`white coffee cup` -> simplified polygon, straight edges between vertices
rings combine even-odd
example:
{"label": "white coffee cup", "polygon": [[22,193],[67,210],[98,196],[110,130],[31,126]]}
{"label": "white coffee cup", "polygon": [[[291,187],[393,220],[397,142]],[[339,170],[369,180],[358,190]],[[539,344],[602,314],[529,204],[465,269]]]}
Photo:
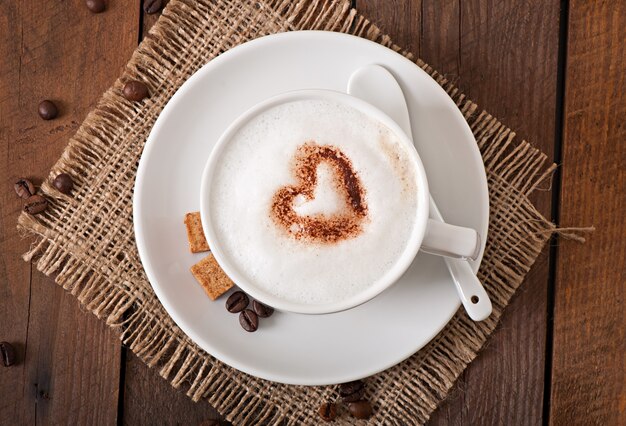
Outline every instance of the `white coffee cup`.
{"label": "white coffee cup", "polygon": [[[443,223],[429,219],[429,196],[427,179],[422,163],[412,142],[398,125],[384,113],[367,102],[343,93],[326,90],[303,90],[281,94],[264,101],[254,106],[237,118],[224,132],[214,147],[205,167],[202,178],[200,200],[202,225],[212,253],[226,274],[244,291],[254,298],[279,310],[308,314],[322,314],[342,311],[359,305],[371,299],[396,282],[411,264],[419,250],[433,254],[474,260],[480,249],[479,235],[475,230]],[[417,208],[412,231],[404,250],[393,265],[372,286],[366,286],[364,290],[346,299],[324,304],[311,304],[296,302],[278,297],[261,288],[243,273],[241,266],[223,247],[210,213],[210,202],[215,172],[223,164],[221,160],[224,149],[241,128],[252,119],[265,111],[280,105],[303,100],[324,100],[339,103],[353,108],[384,125],[395,134],[409,156],[417,176]]]}

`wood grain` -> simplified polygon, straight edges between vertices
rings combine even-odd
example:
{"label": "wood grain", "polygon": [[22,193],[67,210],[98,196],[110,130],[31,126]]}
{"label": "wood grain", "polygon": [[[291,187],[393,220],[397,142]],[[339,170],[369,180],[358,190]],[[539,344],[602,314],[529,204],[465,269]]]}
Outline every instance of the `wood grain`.
{"label": "wood grain", "polygon": [[[83,312],[74,298],[22,260],[20,255],[28,249],[30,241],[19,237],[16,228],[16,220],[22,205],[13,192],[13,181],[20,176],[28,176],[41,183],[86,114],[92,108],[104,89],[114,81],[136,45],[139,6],[130,8],[130,2],[110,2],[106,13],[95,15],[87,10],[83,0],[59,1],[22,0],[13,2],[0,2],[0,146],[0,180],[4,189],[0,192],[0,297],[0,339],[17,344],[21,361],[19,365],[2,371],[0,383],[0,410],[4,420],[11,419],[12,424],[111,424],[116,422],[119,378],[120,343],[114,332],[91,314]],[[56,120],[44,121],[37,116],[37,104],[44,99],[53,99],[60,107],[60,115]]]}
{"label": "wood grain", "polygon": [[[551,157],[553,152],[555,127],[557,54],[558,50],[559,6],[556,2],[501,0],[406,0],[394,2],[399,9],[421,9],[421,23],[403,13],[387,14],[384,0],[357,0],[357,8],[380,25],[394,40],[407,40],[414,34],[420,34],[421,57],[456,83],[472,99],[518,132],[519,136],[531,141]],[[488,343],[486,348],[462,376],[451,396],[433,416],[431,424],[539,424],[542,419],[547,317],[548,253],[546,248],[503,316],[500,326]],[[533,200],[543,214],[550,218],[551,190],[536,193]]]}
{"label": "wood grain", "polygon": [[[21,145],[15,123],[19,121],[19,105],[21,72],[20,68],[22,51],[20,37],[4,37],[0,38],[0,130],[0,179],[2,186],[0,193],[0,318],[0,338],[15,345],[20,363],[0,373],[0,413],[15,420],[16,424],[32,424],[35,420],[34,392],[31,384],[25,379],[26,373],[24,358],[28,329],[31,267],[20,259],[20,255],[28,249],[28,242],[21,239],[16,230],[16,219],[21,209],[21,202],[17,200],[12,188],[16,175],[30,175],[39,171],[33,167],[33,160],[29,154],[29,150]],[[23,30],[21,19],[21,2],[0,2],[0,34],[21,34]]]}
{"label": "wood grain", "polygon": [[82,310],[74,297],[55,284],[52,279],[37,273],[33,276],[30,310],[27,358],[25,363],[31,397],[34,401],[37,424],[71,424],[88,425],[111,424],[116,421],[118,400],[120,360],[120,343],[116,333],[90,313]]}
{"label": "wood grain", "polygon": [[174,389],[169,382],[160,377],[156,369],[150,369],[138,358],[129,352],[126,365],[124,396],[124,424],[131,425],[145,424],[147,418],[151,423],[163,425],[198,425],[202,422],[209,419],[219,419],[219,414],[204,400],[195,403],[180,390]]}
{"label": "wood grain", "polygon": [[386,34],[392,35],[394,43],[418,56],[420,51],[420,32],[422,16],[422,8],[420,0],[355,0],[353,3],[359,12],[385,30]]}
{"label": "wood grain", "polygon": [[626,157],[626,60],[624,52],[626,37],[626,4],[622,2],[592,2],[576,0],[571,2],[569,14],[567,74],[566,79],[562,181],[560,224],[565,225],[592,225],[597,228],[584,245],[561,240],[558,250],[558,266],[556,275],[552,388],[550,419],[554,425],[573,424],[626,425],[626,311],[624,307],[626,290]]}
{"label": "wood grain", "polygon": [[421,56],[427,55],[428,63],[436,69],[449,80],[458,83],[460,66],[460,27],[460,0],[435,1],[429,0],[422,0],[422,11],[421,28],[413,28],[412,30],[420,33]]}
{"label": "wood grain", "polygon": [[[468,96],[518,132],[518,137],[529,140],[553,160],[557,97],[556,84],[558,50],[559,2],[527,1],[482,1],[462,1],[460,11],[460,59],[459,86]],[[503,315],[499,330],[492,336],[485,349],[464,375],[464,402],[462,418],[466,424],[538,424],[542,422],[545,366],[548,286],[548,248],[545,248],[531,272]],[[539,211],[550,218],[552,191],[535,192],[532,199]]]}

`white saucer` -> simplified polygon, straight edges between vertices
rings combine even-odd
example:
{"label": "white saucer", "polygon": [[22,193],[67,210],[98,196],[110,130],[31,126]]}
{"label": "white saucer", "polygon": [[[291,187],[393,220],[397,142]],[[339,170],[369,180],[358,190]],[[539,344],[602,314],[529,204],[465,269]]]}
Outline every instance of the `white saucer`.
{"label": "white saucer", "polygon": [[[172,98],[159,117],[146,144],[137,175],[134,200],[134,222],[138,250],[148,277],[160,301],[179,327],[202,348],[220,360],[244,372],[269,380],[292,384],[315,385],[340,383],[368,376],[397,364],[427,344],[448,322],[461,304],[441,258],[420,254],[400,281],[372,301],[346,312],[320,316],[310,316],[277,312],[269,319],[262,319],[257,333],[247,333],[239,326],[238,315],[228,313],[224,306],[225,296],[212,303],[188,270],[206,254],[189,254],[183,219],[186,212],[199,210],[201,174],[212,147],[228,124],[244,111],[261,100],[285,91],[308,88],[345,89],[351,73],[365,64],[378,63],[389,69],[399,81],[407,98],[413,122],[413,135],[425,166],[432,192],[445,218],[452,223],[477,229],[485,242],[488,223],[488,198],[486,177],[481,157],[471,132],[457,107],[437,83],[416,65],[395,52],[367,40],[338,33],[316,32],[291,32],[261,38],[226,52],[193,75]],[[477,271],[479,261],[472,265]]]}

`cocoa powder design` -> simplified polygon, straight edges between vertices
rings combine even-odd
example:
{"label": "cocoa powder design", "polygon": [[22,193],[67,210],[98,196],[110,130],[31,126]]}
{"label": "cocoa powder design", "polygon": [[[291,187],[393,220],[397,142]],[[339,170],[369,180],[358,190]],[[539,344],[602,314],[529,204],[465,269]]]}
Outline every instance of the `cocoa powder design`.
{"label": "cocoa powder design", "polygon": [[[337,147],[330,145],[319,145],[312,141],[299,146],[294,157],[292,166],[294,175],[299,184],[280,188],[273,197],[271,205],[271,217],[280,228],[296,239],[304,241],[325,244],[332,244],[358,236],[363,230],[362,226],[367,217],[368,212],[365,189],[349,158]],[[308,216],[301,216],[295,211],[293,206],[295,197],[301,195],[308,201],[313,200],[317,181],[317,168],[322,162],[330,166],[333,171],[333,182],[338,193],[343,195],[345,207],[341,212],[330,215],[319,214]]]}

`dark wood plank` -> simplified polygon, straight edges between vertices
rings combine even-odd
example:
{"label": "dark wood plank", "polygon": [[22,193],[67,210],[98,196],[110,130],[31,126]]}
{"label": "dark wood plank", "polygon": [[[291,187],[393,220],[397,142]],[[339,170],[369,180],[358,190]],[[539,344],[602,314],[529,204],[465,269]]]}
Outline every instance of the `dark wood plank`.
{"label": "dark wood plank", "polygon": [[[30,241],[19,237],[15,223],[22,204],[12,192],[12,183],[19,176],[31,176],[39,184],[61,153],[68,139],[105,89],[114,81],[136,45],[139,6],[130,7],[129,2],[110,2],[106,13],[94,15],[87,10],[83,0],[61,2],[24,0],[16,2],[0,2],[0,81],[0,179],[3,183],[0,206],[0,339],[18,343],[21,361],[20,365],[3,371],[0,383],[0,412],[14,424],[54,423],[71,424],[111,424],[116,422],[119,383],[120,345],[116,334],[91,314],[82,311],[74,298],[22,260],[20,256],[28,249]],[[56,100],[62,113],[59,118],[46,122],[37,117],[37,102],[46,98]]]}
{"label": "dark wood plank", "polygon": [[[417,21],[400,13],[390,13],[386,0],[357,0],[357,7],[376,22],[395,40],[409,40],[416,34],[420,34],[421,57],[455,82],[472,99],[518,132],[519,136],[530,140],[552,158],[554,145],[559,14],[559,2],[500,0],[405,0],[393,2],[397,10],[422,8],[421,28]],[[501,324],[488,343],[485,349],[463,375],[451,396],[433,416],[431,424],[537,424],[542,421],[548,276],[548,252],[547,248],[540,257],[519,292],[503,316]],[[551,190],[535,193],[533,200],[541,212],[550,218]]]}
{"label": "dark wood plank", "polygon": [[[518,132],[519,137],[529,140],[553,159],[556,111],[559,13],[559,2],[529,1],[469,1],[463,0],[460,9],[460,59],[459,86],[468,96]],[[501,325],[483,352],[468,370],[464,377],[465,413],[461,416],[468,424],[538,424],[542,421],[546,342],[548,285],[548,248],[546,248],[502,318]],[[552,191],[535,192],[532,199],[539,211],[550,218]]]}
{"label": "dark wood plank", "polygon": [[[158,419],[158,424],[176,424],[195,425],[209,419],[220,419],[219,413],[205,401],[194,402],[181,391],[173,388],[166,380],[159,376],[157,370],[148,368],[142,361],[129,350],[126,349],[125,371],[123,381],[123,423],[129,425],[136,425],[145,423],[145,419]],[[142,37],[147,37],[150,29],[158,20],[160,13],[149,15],[142,11]],[[151,395],[147,399],[146,395]]]}
{"label": "dark wood plank", "polygon": [[626,4],[622,2],[594,2],[575,0],[570,3],[568,33],[568,49],[565,102],[562,184],[560,221],[561,225],[594,225],[596,230],[584,245],[562,240],[559,245],[556,277],[552,387],[550,418],[552,424],[600,424],[609,425],[626,424],[626,310],[623,305],[626,286],[626,144],[626,55]]}
{"label": "dark wood plank", "polygon": [[421,0],[356,0],[352,3],[356,5],[357,10],[380,27],[385,29],[387,34],[392,35],[395,43],[415,55],[420,55],[420,43],[421,41],[420,32],[422,17],[422,7]]}
{"label": "dark wood plank", "polygon": [[[31,166],[34,161],[28,155],[28,149],[21,146],[19,135],[13,125],[18,116],[20,91],[19,91],[21,44],[20,37],[8,37],[7,34],[19,35],[24,29],[20,18],[21,6],[20,2],[0,2],[0,9],[0,53],[0,132],[0,179],[2,186],[0,193],[0,319],[0,340],[8,341],[16,347],[20,363],[10,368],[4,369],[0,374],[0,413],[13,420],[17,424],[33,424],[35,420],[34,392],[26,377],[26,364],[23,359],[26,349],[25,344],[28,333],[28,318],[30,298],[30,283],[31,267],[19,258],[28,248],[28,242],[19,237],[16,227],[16,219],[21,209],[21,204],[16,198],[13,188],[14,177],[23,174],[29,176],[38,171],[31,171]],[[24,140],[23,144],[30,145],[28,140]]]}
{"label": "dark wood plank", "polygon": [[205,401],[194,402],[180,390],[174,389],[169,382],[160,377],[156,369],[149,369],[142,361],[128,350],[125,376],[124,399],[124,414],[123,423],[129,425],[136,425],[145,424],[147,419],[162,425],[197,425],[206,420],[219,418],[219,414]]}
{"label": "dark wood plank", "polygon": [[422,11],[421,28],[413,28],[414,32],[420,31],[421,56],[427,55],[429,64],[434,67],[449,80],[457,83],[459,78],[460,62],[460,0],[440,1],[422,0]]}
{"label": "dark wood plank", "polygon": [[37,424],[73,424],[88,425],[113,424],[117,418],[121,343],[116,334],[93,315],[81,309],[74,297],[55,284],[52,279],[38,273],[33,276],[26,363],[27,375],[24,379],[35,404]]}

